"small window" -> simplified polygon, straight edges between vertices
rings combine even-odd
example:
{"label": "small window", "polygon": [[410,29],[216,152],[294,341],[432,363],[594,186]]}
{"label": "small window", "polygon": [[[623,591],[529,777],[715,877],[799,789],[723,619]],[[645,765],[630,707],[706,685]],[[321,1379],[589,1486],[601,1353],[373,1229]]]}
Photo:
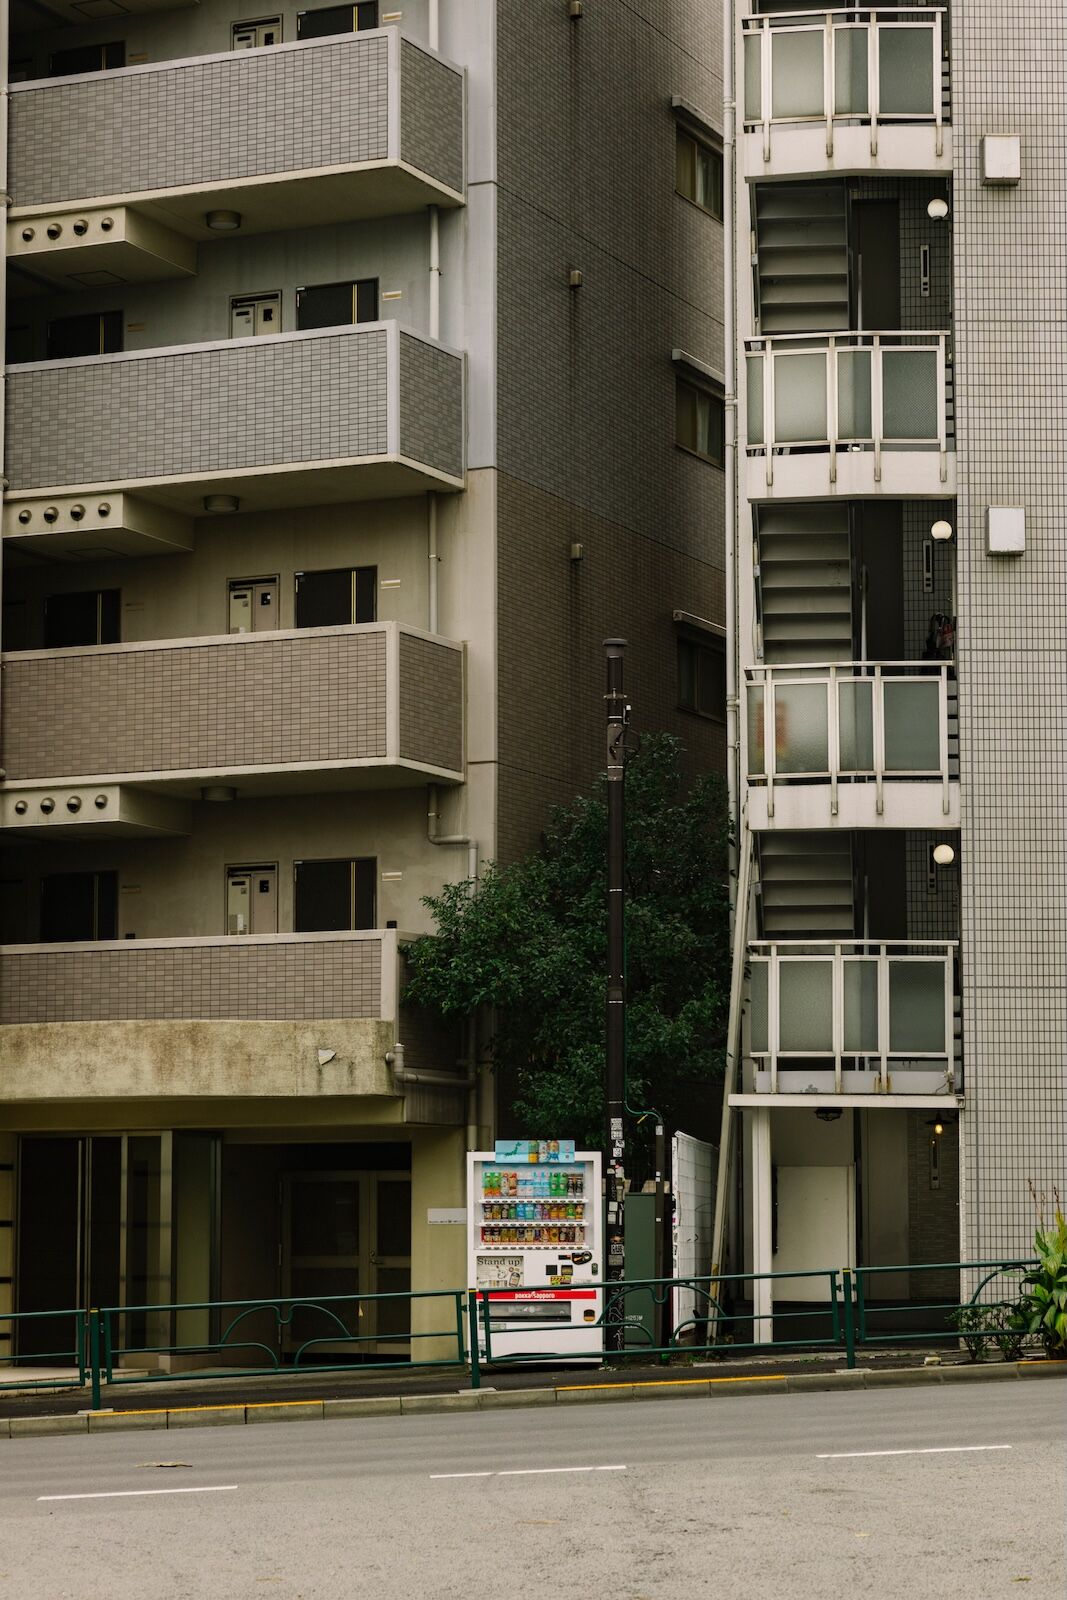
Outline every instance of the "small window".
{"label": "small window", "polygon": [[50,57],[49,76],[60,76],[84,74],[120,68],[126,65],[126,49],[124,41],[113,41],[107,43],[77,46],[54,52]]}
{"label": "small window", "polygon": [[42,878],[40,887],[41,897],[40,942],[66,942],[117,939],[117,873],[104,871],[49,875]]}
{"label": "small window", "polygon": [[361,280],[298,288],[296,295],[297,327],[302,331],[317,328],[376,321],[378,317],[378,279]]}
{"label": "small window", "polygon": [[683,127],[678,127],[676,150],[676,191],[721,221],[723,214],[723,162],[721,152],[700,140]]}
{"label": "small window", "polygon": [[332,569],[296,574],[295,627],[302,628],[351,625],[376,622],[377,567],[362,567],[355,569]]}
{"label": "small window", "polygon": [[100,591],[84,591],[48,596],[44,604],[44,648],[56,649],[120,643],[120,592],[117,588]]}
{"label": "small window", "polygon": [[347,931],[373,928],[376,924],[376,890],[377,864],[374,858],[298,861],[294,863],[294,932]]}
{"label": "small window", "polygon": [[678,694],[679,708],[717,721],[725,721],[726,705],[726,668],[724,648],[715,642],[683,637],[677,640]]}
{"label": "small window", "polygon": [[297,13],[297,39],[307,39],[377,28],[379,24],[379,13],[378,0],[360,0],[360,3],[329,7]]}
{"label": "small window", "polygon": [[100,313],[77,315],[56,319],[48,325],[47,333],[46,358],[50,360],[71,359],[81,357],[121,352],[123,348],[123,314],[120,310]]}
{"label": "small window", "polygon": [[679,378],[676,382],[676,441],[679,446],[696,454],[720,468],[724,465],[724,406],[722,397]]}

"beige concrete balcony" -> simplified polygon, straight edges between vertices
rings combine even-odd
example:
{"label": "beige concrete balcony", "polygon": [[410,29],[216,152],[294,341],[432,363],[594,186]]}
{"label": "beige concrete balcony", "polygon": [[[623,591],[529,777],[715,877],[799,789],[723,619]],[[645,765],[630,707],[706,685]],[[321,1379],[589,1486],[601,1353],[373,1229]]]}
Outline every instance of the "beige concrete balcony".
{"label": "beige concrete balcony", "polygon": [[749,996],[742,1093],[731,1096],[731,1104],[814,1106],[821,1103],[864,1106],[953,1105],[963,1086],[958,1056],[959,1020],[954,970],[957,948],[954,942],[815,941],[792,939],[749,943]]}
{"label": "beige concrete balcony", "polygon": [[954,666],[943,662],[824,663],[746,668],[748,822],[754,830],[864,829],[877,827],[941,829],[959,827],[960,807],[957,696]]}
{"label": "beige concrete balcony", "polygon": [[952,148],[944,7],[860,8],[770,13],[740,19],[738,158],[745,179],[819,177],[833,174],[952,175]]}
{"label": "beige concrete balcony", "polygon": [[[61,555],[88,536],[111,549],[114,538],[126,537],[125,553],[155,553],[165,542],[181,544],[180,520],[204,514],[207,497],[224,496],[228,510],[263,510],[463,488],[465,467],[464,359],[461,354],[389,321],[288,334],[17,366],[7,369],[5,536],[37,542],[43,553]],[[147,523],[141,508],[146,501],[162,507],[180,522],[162,531]],[[82,520],[70,522],[76,501]],[[135,490],[122,504],[112,497]]]}
{"label": "beige concrete balcony", "polygon": [[947,333],[897,331],[880,333],[791,333],[747,340],[745,493],[754,501],[892,496],[896,498],[945,498],[955,494],[954,379]]}
{"label": "beige concrete balcony", "polygon": [[221,237],[206,221],[209,212],[236,211],[243,235],[413,212],[429,204],[462,205],[465,188],[464,78],[462,72],[392,28],[11,86],[9,258],[58,287],[180,276],[195,269],[194,242]]}
{"label": "beige concrete balcony", "polygon": [[198,799],[203,786],[232,785],[241,797],[421,785],[428,781],[461,782],[464,776],[464,652],[460,644],[390,622],[374,624],[10,654],[4,657],[2,824],[6,827],[56,838],[92,835],[99,825],[120,832],[143,832],[148,823],[123,829],[120,798],[108,809],[109,784],[182,800]]}
{"label": "beige concrete balcony", "polygon": [[385,1056],[397,1036],[398,936],[394,930],[369,931],[11,946],[0,949],[0,1096],[8,1103],[76,1100],[370,1096],[400,1102]]}

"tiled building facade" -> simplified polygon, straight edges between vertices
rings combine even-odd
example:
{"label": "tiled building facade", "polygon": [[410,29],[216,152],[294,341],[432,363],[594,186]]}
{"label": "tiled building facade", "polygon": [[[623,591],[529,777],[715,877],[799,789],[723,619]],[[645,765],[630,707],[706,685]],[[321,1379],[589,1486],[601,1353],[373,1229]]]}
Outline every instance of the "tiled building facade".
{"label": "tiled building facade", "polygon": [[[1063,430],[1067,196],[1063,155],[1067,50],[1063,9],[1049,0],[1006,16],[992,1],[841,13],[731,0],[727,7],[728,204],[734,269],[732,378],[737,397],[736,495],[729,496],[736,727],[740,942],[724,1173],[742,1169],[742,1202],[728,1216],[726,1179],[720,1185],[721,1250],[750,1270],[805,1273],[829,1265],[895,1265],[903,1270],[866,1287],[882,1300],[954,1299],[954,1275],[919,1270],[932,1262],[1025,1256],[1036,1220],[1029,1185],[1048,1197],[1065,1187],[1065,847],[1061,710],[1066,690]],[[817,1283],[798,1278],[755,1293],[768,1329],[775,1302],[819,1299]]]}
{"label": "tiled building facade", "polygon": [[[403,938],[430,926],[423,896],[535,844],[550,805],[584,788],[602,765],[602,638],[626,635],[636,725],[679,733],[695,767],[723,765],[722,707],[679,698],[679,640],[720,664],[724,628],[719,24],[700,4],[569,7],[561,0],[426,0],[249,17],[221,0],[171,10],[133,0],[118,18],[87,23],[67,0],[22,9],[15,0],[10,54],[2,741],[3,959],[0,1042],[0,1309],[452,1286],[464,1278],[462,1229],[429,1226],[429,1212],[462,1205],[462,1152],[493,1133],[493,1088],[464,1041],[401,1008]],[[682,377],[702,431],[678,433]]]}

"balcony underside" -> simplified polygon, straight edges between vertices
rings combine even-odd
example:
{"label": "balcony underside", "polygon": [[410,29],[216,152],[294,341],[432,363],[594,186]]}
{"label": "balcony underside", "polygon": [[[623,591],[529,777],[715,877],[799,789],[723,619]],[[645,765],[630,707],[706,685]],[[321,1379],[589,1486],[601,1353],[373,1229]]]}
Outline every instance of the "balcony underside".
{"label": "balcony underside", "polygon": [[770,158],[765,160],[763,130],[744,132],[740,142],[741,171],[747,181],[763,181],[769,179],[837,176],[933,176],[952,174],[952,129],[946,126],[940,130],[940,155],[938,131],[932,124],[881,124],[877,130],[877,151],[873,155],[870,124],[834,125],[831,154],[827,154],[827,127],[825,121],[798,123],[779,122],[770,126]]}
{"label": "balcony underside", "polygon": [[776,783],[770,796],[766,784],[749,784],[747,791],[747,816],[749,826],[756,832],[778,829],[794,831],[812,830],[925,829],[952,829],[960,827],[960,786],[958,780],[950,780],[947,790],[947,808],[944,788],[939,781],[896,779],[883,782],[880,809],[875,781],[839,782],[834,812],[829,781],[809,780],[802,783]]}
{"label": "balcony underside", "polygon": [[956,495],[956,464],[953,450],[943,456],[936,450],[883,450],[879,467],[873,450],[838,450],[834,461],[827,449],[788,453],[779,449],[769,460],[765,454],[748,454],[745,467],[745,493],[750,501],[825,499],[864,499],[882,496],[898,499],[948,499]]}

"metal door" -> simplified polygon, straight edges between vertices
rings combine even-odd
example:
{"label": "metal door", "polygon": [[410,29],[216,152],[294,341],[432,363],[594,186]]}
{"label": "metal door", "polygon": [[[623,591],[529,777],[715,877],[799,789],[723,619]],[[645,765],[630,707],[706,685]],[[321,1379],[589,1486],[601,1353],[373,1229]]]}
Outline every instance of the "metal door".
{"label": "metal door", "polygon": [[278,578],[259,580],[234,581],[229,584],[228,629],[229,633],[245,633],[275,630],[278,626]]}
{"label": "metal door", "polygon": [[235,23],[232,27],[232,49],[241,50],[266,47],[278,44],[282,37],[281,19],[276,17],[243,23]]}
{"label": "metal door", "polygon": [[277,868],[273,865],[254,867],[233,867],[226,870],[226,932],[233,936],[272,934],[278,932],[277,903]]}
{"label": "metal door", "polygon": [[281,329],[281,297],[278,292],[256,296],[241,297],[231,300],[230,334],[234,338],[252,337],[279,333]]}

